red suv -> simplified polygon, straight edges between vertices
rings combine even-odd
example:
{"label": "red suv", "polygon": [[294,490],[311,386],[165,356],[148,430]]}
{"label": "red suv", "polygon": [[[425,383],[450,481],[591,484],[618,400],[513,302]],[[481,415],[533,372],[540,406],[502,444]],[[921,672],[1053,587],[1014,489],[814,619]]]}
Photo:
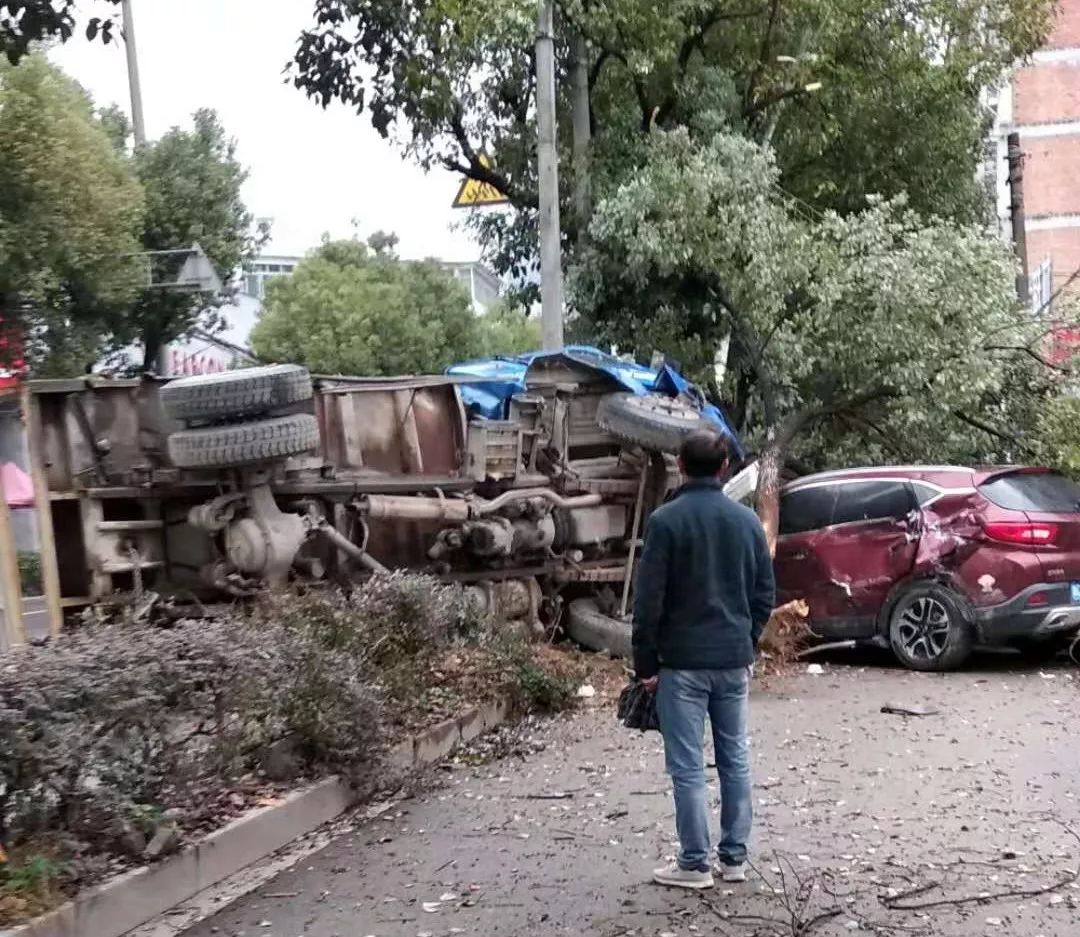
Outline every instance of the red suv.
{"label": "red suv", "polygon": [[1080,486],[1047,469],[909,466],[838,471],[802,478],[786,486],[782,494],[780,528],[775,564],[780,601],[807,600],[813,632],[828,640],[857,639],[889,646],[904,665],[915,670],[944,670],[960,666],[976,644],[1012,646],[1037,653],[1056,648],[1061,637],[1080,628]]}

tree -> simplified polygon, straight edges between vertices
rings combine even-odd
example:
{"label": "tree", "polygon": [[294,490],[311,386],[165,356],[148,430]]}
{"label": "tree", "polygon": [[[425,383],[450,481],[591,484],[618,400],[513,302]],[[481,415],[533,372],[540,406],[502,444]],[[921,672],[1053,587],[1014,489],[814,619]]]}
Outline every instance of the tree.
{"label": "tree", "polygon": [[478,343],[477,352],[486,356],[513,356],[536,350],[541,347],[541,330],[539,320],[506,299],[502,299],[478,319]]}
{"label": "tree", "polygon": [[[557,40],[560,66],[570,62],[574,37],[585,37],[592,144],[590,187],[601,198],[629,180],[647,157],[649,130],[685,127],[702,142],[721,128],[776,147],[779,184],[820,210],[859,211],[868,194],[907,195],[913,210],[971,221],[983,215],[987,202],[976,178],[987,114],[979,99],[1010,65],[1039,47],[1048,27],[1054,0],[760,0],[680,0],[659,4],[637,0],[563,0],[558,5]],[[449,0],[316,0],[314,25],[301,36],[294,63],[294,82],[325,107],[335,99],[366,113],[377,131],[398,141],[423,167],[440,166],[492,185],[509,197],[516,213],[476,213],[472,218],[498,272],[523,281],[535,263],[536,237],[534,1],[500,0],[473,4]],[[571,84],[564,66],[558,75],[565,244],[571,252],[587,219],[578,218],[571,198]]]}
{"label": "tree", "polygon": [[[74,12],[77,0],[0,0],[0,49],[11,65],[16,65],[30,53],[35,44],[49,40],[65,42],[73,36],[75,29]],[[114,21],[110,18],[95,17],[88,21],[85,34],[90,41],[99,38],[107,45],[113,38]],[[107,0],[115,5],[120,0]]]}
{"label": "tree", "polygon": [[358,240],[327,241],[298,265],[291,277],[273,280],[268,284],[265,309],[251,336],[252,349],[264,360],[299,362],[318,374],[396,375],[419,372],[437,373],[452,362],[473,356],[479,349],[479,325],[465,289],[434,261],[410,262],[400,260],[394,251],[395,238],[377,233],[366,244]]}
{"label": "tree", "polygon": [[[134,169],[146,192],[146,207],[142,241],[143,251],[185,250],[198,242],[212,262],[226,285],[235,271],[254,256],[265,241],[268,232],[253,229],[253,220],[242,199],[241,190],[247,174],[236,158],[236,142],[228,137],[215,112],[206,109],[195,112],[192,131],[174,128],[157,141],[137,149],[132,157]],[[137,340],[143,348],[144,368],[154,370],[160,351],[167,343],[197,328],[214,333],[222,324],[217,310],[233,293],[228,287],[219,295],[172,293],[157,289],[147,289],[132,307],[119,310],[112,325],[119,342]],[[107,111],[106,122],[113,135],[126,133],[127,125]],[[176,270],[164,265],[164,275]]]}
{"label": "tree", "polygon": [[810,463],[831,463],[874,448],[889,457],[919,460],[961,452],[970,459],[1023,445],[1014,430],[996,423],[1014,362],[1034,357],[1031,317],[1016,310],[1011,258],[1005,245],[979,227],[918,215],[901,199],[875,199],[861,212],[843,215],[833,211],[807,219],[778,186],[780,170],[771,152],[741,137],[720,133],[704,146],[680,131],[654,134],[646,165],[634,180],[597,205],[587,247],[573,275],[574,295],[583,315],[602,336],[627,348],[639,347],[642,331],[655,326],[656,309],[665,327],[676,328],[686,347],[702,348],[690,369],[704,372],[723,337],[731,336],[725,395],[738,428],[761,448],[760,504],[768,531],[776,532],[776,489],[782,465],[794,453]]}
{"label": "tree", "polygon": [[129,302],[136,293],[138,269],[133,257],[140,249],[138,234],[142,220],[143,198],[139,183],[94,115],[89,99],[79,87],[40,56],[31,56],[16,67],[0,64],[0,252],[0,300],[5,318],[22,333],[30,366],[40,375],[52,356],[53,367],[76,368],[79,374],[95,360],[104,342],[100,322],[104,309]]}

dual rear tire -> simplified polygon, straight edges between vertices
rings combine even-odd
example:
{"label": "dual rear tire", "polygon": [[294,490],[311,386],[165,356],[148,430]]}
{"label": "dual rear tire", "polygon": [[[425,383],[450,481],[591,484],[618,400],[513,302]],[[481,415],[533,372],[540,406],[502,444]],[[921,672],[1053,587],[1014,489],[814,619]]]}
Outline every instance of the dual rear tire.
{"label": "dual rear tire", "polygon": [[311,376],[305,368],[295,365],[273,365],[178,379],[165,385],[161,392],[161,404],[168,416],[188,424],[189,428],[171,434],[167,442],[169,456],[174,465],[181,469],[210,470],[278,462],[316,449],[320,443],[317,419],[309,413],[279,413],[310,399],[313,394]]}

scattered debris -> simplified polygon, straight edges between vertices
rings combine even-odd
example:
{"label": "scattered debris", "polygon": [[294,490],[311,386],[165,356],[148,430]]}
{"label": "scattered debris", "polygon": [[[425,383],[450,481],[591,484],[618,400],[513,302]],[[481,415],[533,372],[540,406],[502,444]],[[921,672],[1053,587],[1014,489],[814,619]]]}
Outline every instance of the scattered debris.
{"label": "scattered debris", "polygon": [[806,672],[811,675],[819,676],[824,674],[825,671],[821,664],[816,663],[812,663],[807,666]]}
{"label": "scattered debris", "polygon": [[859,645],[857,641],[849,639],[850,640],[844,640],[813,645],[800,651],[796,656],[798,660],[819,653],[835,650],[847,650],[856,648]]}
{"label": "scattered debris", "polygon": [[915,706],[904,706],[892,704],[886,704],[881,707],[880,712],[886,714],[914,717],[924,717],[941,714],[939,710]]}

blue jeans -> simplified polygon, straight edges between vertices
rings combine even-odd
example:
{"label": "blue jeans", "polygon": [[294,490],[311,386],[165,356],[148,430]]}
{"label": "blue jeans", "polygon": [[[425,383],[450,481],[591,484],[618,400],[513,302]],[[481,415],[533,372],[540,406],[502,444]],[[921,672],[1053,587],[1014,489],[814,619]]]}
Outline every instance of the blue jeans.
{"label": "blue jeans", "polygon": [[704,764],[704,720],[708,712],[712,730],[721,797],[721,838],[716,852],[721,863],[731,865],[745,862],[752,821],[752,801],[747,730],[749,675],[747,668],[716,670],[661,670],[657,692],[658,715],[664,743],[667,769],[673,781],[677,831],[681,849],[678,859],[679,867],[689,870],[708,870],[710,845]]}

